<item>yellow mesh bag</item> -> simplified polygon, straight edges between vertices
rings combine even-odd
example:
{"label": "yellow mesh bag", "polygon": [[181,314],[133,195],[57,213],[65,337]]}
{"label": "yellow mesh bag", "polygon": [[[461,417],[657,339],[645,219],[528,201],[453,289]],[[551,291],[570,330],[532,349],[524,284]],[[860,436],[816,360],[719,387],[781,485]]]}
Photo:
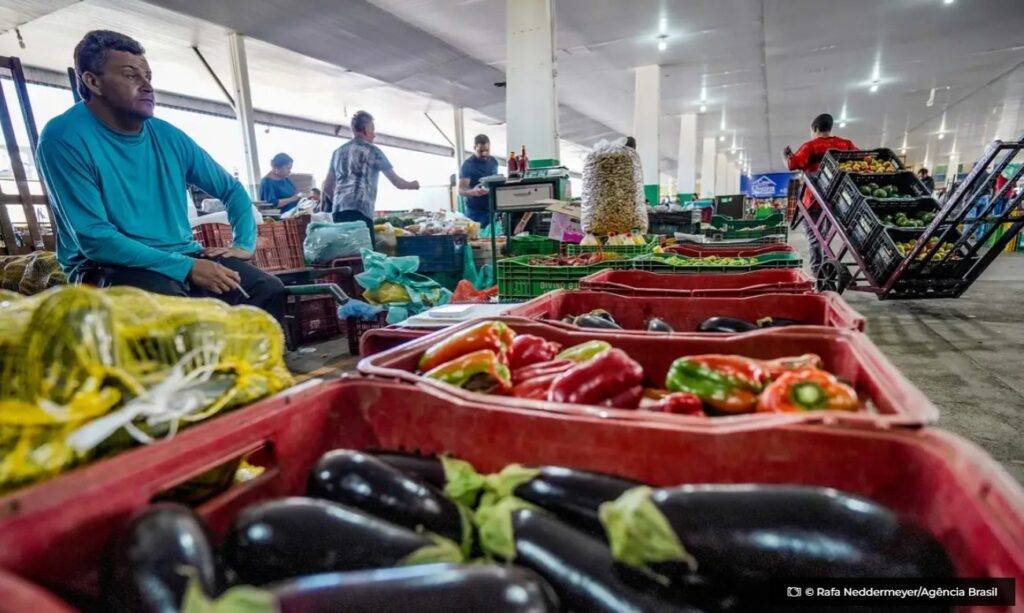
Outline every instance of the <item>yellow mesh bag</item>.
{"label": "yellow mesh bag", "polygon": [[283,335],[277,322],[266,312],[252,307],[231,307],[217,300],[168,297],[124,287],[100,290],[82,286],[64,286],[18,300],[0,300],[0,490],[49,477],[100,453],[174,434],[180,426],[207,418],[226,408],[242,405],[290,386],[292,381],[283,360]]}

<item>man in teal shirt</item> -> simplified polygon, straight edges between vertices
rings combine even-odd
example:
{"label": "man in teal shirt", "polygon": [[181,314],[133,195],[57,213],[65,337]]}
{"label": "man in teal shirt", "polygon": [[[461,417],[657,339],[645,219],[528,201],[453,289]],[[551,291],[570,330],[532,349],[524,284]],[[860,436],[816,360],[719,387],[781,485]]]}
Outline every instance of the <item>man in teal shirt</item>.
{"label": "man in teal shirt", "polygon": [[[57,250],[59,262],[72,280],[105,286],[129,285],[160,294],[218,298],[230,304],[249,304],[265,309],[281,322],[286,298],[281,281],[249,264],[257,237],[251,202],[243,187],[181,130],[153,116],[155,102],[150,70],[139,42],[116,32],[94,31],[87,33],[75,50],[75,64],[83,100],[45,125],[38,147],[39,168],[53,204],[58,237]],[[193,239],[186,206],[187,184],[192,184],[224,202],[233,231],[233,246],[205,250]]]}

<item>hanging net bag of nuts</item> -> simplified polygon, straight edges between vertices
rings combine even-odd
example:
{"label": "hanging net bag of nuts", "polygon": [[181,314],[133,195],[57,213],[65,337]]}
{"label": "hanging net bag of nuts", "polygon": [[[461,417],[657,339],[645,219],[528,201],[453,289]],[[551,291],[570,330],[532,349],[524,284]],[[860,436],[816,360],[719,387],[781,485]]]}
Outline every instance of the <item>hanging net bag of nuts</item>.
{"label": "hanging net bag of nuts", "polygon": [[584,232],[595,234],[628,233],[635,230],[646,234],[648,227],[648,221],[643,184],[643,176],[639,156],[635,150],[625,146],[625,138],[614,142],[599,141],[584,160],[581,223]]}

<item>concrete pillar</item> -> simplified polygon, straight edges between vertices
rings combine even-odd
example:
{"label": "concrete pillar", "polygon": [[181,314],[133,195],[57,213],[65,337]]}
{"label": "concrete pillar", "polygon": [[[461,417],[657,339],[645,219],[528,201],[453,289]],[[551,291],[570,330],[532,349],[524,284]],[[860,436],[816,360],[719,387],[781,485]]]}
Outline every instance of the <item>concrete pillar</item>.
{"label": "concrete pillar", "polygon": [[739,187],[739,170],[736,165],[730,163],[728,167],[727,177],[726,194],[737,194],[740,192]]}
{"label": "concrete pillar", "polygon": [[659,128],[660,106],[660,65],[647,65],[635,68],[635,97],[633,123],[633,135],[637,142],[637,150],[642,164],[645,194],[647,201],[652,204],[657,204],[659,197],[660,174],[659,169]]}
{"label": "concrete pillar", "polygon": [[464,118],[463,117],[463,108],[460,106],[453,106],[453,112],[455,141],[455,148],[454,155],[457,178],[463,162],[466,155]]}
{"label": "concrete pillar", "polygon": [[242,135],[242,143],[244,151],[246,187],[249,191],[251,198],[256,199],[258,195],[258,184],[261,176],[254,124],[254,118],[245,47],[245,37],[237,33],[229,33],[228,37],[232,71],[236,117],[240,124]]}
{"label": "concrete pillar", "polygon": [[717,153],[715,160],[716,169],[715,172],[715,194],[720,196],[729,194],[728,187],[728,159],[726,153]]}
{"label": "concrete pillar", "polygon": [[507,148],[519,153],[521,146],[526,145],[530,167],[557,165],[559,161],[559,143],[557,123],[557,98],[555,84],[554,38],[555,34],[553,0],[506,0],[506,98]]}
{"label": "concrete pillar", "polygon": [[677,189],[679,194],[694,194],[696,189],[697,143],[697,114],[690,113],[680,116],[680,133],[678,151]]}
{"label": "concrete pillar", "polygon": [[709,198],[716,195],[716,151],[717,139],[713,136],[703,138],[703,147],[701,157],[701,179],[700,198]]}

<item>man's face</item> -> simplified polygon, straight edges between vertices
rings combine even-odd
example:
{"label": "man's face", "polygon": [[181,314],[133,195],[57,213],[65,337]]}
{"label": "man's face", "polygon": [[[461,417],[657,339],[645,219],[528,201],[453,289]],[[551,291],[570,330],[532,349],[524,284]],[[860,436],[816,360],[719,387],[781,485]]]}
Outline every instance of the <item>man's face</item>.
{"label": "man's face", "polygon": [[155,104],[154,90],[151,83],[152,73],[145,57],[122,51],[108,51],[105,65],[100,75],[88,72],[83,75],[94,96],[98,95],[115,109],[147,119],[153,116]]}
{"label": "man's face", "polygon": [[476,144],[474,149],[477,156],[482,159],[486,159],[489,157],[490,147],[490,143],[483,143],[481,144]]}
{"label": "man's face", "polygon": [[375,136],[375,129],[374,122],[370,120],[362,133],[362,137],[365,141],[373,143]]}

